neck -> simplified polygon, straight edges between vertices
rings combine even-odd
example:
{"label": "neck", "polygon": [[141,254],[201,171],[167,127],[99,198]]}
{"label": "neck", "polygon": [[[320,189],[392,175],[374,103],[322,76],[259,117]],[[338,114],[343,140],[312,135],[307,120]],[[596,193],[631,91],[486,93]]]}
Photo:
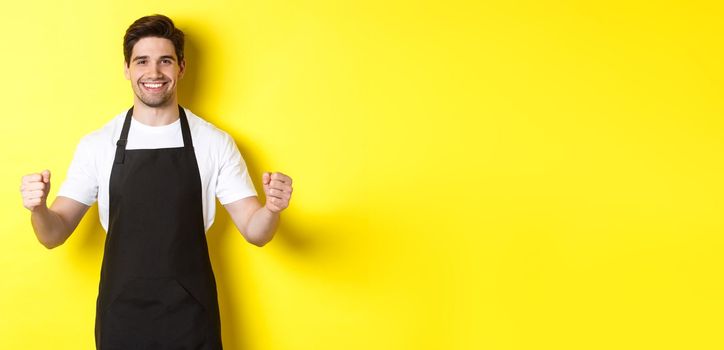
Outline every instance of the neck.
{"label": "neck", "polygon": [[138,122],[151,126],[161,126],[170,124],[176,121],[179,117],[178,102],[175,98],[169,100],[169,102],[160,107],[151,107],[145,104],[137,98],[134,98],[133,117]]}

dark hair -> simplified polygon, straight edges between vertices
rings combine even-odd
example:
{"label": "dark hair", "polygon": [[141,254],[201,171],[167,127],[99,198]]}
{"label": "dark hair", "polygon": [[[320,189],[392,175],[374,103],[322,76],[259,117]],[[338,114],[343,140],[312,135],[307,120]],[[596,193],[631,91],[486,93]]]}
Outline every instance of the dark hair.
{"label": "dark hair", "polygon": [[145,16],[140,18],[130,25],[125,34],[124,39],[124,56],[126,65],[129,66],[133,47],[141,39],[147,37],[158,37],[168,39],[173,43],[178,62],[184,61],[184,33],[176,27],[171,19],[164,15],[156,14],[157,15]]}

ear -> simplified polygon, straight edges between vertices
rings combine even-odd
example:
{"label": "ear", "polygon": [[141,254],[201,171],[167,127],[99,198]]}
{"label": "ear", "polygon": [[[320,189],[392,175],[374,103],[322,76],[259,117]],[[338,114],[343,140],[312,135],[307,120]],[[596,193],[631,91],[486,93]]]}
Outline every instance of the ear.
{"label": "ear", "polygon": [[179,79],[183,78],[183,76],[185,72],[185,67],[186,65],[185,58],[179,62],[179,76],[178,74]]}
{"label": "ear", "polygon": [[130,80],[130,73],[129,68],[124,59],[123,63],[124,71],[124,75],[127,80]]}

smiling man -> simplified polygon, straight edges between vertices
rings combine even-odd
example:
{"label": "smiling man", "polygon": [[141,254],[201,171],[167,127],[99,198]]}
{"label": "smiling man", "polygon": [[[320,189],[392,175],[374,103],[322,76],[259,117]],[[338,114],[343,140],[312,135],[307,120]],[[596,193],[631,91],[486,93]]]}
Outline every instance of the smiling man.
{"label": "smiling man", "polygon": [[264,206],[260,203],[243,159],[231,136],[178,105],[177,86],[185,71],[184,34],[164,15],[141,17],[129,27],[124,38],[124,72],[134,91],[134,106],[119,114],[103,127],[81,138],[66,178],[52,205],[48,208],[46,200],[50,187],[49,170],[24,176],[20,183],[24,206],[31,211],[31,222],[38,240],[48,248],[59,246],[71,235],[90,206],[97,200],[101,224],[107,233],[97,302],[95,334],[97,349],[222,349],[219,312],[215,280],[209,258],[205,233],[214,221],[216,197],[223,204],[238,229],[248,242],[261,247],[272,239],[282,211],[288,207],[292,190],[292,178],[279,172],[265,172],[261,179],[266,197]]}

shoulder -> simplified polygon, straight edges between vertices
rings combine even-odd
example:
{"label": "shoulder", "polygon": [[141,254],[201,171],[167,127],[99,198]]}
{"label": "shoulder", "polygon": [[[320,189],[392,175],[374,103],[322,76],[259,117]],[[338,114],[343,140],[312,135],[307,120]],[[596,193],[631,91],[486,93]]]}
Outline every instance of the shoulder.
{"label": "shoulder", "polygon": [[187,109],[185,109],[195,146],[198,145],[208,147],[214,151],[222,151],[230,145],[234,145],[234,140],[228,133]]}
{"label": "shoulder", "polygon": [[109,121],[101,127],[86,134],[80,139],[79,146],[80,147],[88,148],[94,150],[101,150],[107,147],[115,147],[115,144],[120,135],[126,113],[125,110],[115,115],[115,116]]}

